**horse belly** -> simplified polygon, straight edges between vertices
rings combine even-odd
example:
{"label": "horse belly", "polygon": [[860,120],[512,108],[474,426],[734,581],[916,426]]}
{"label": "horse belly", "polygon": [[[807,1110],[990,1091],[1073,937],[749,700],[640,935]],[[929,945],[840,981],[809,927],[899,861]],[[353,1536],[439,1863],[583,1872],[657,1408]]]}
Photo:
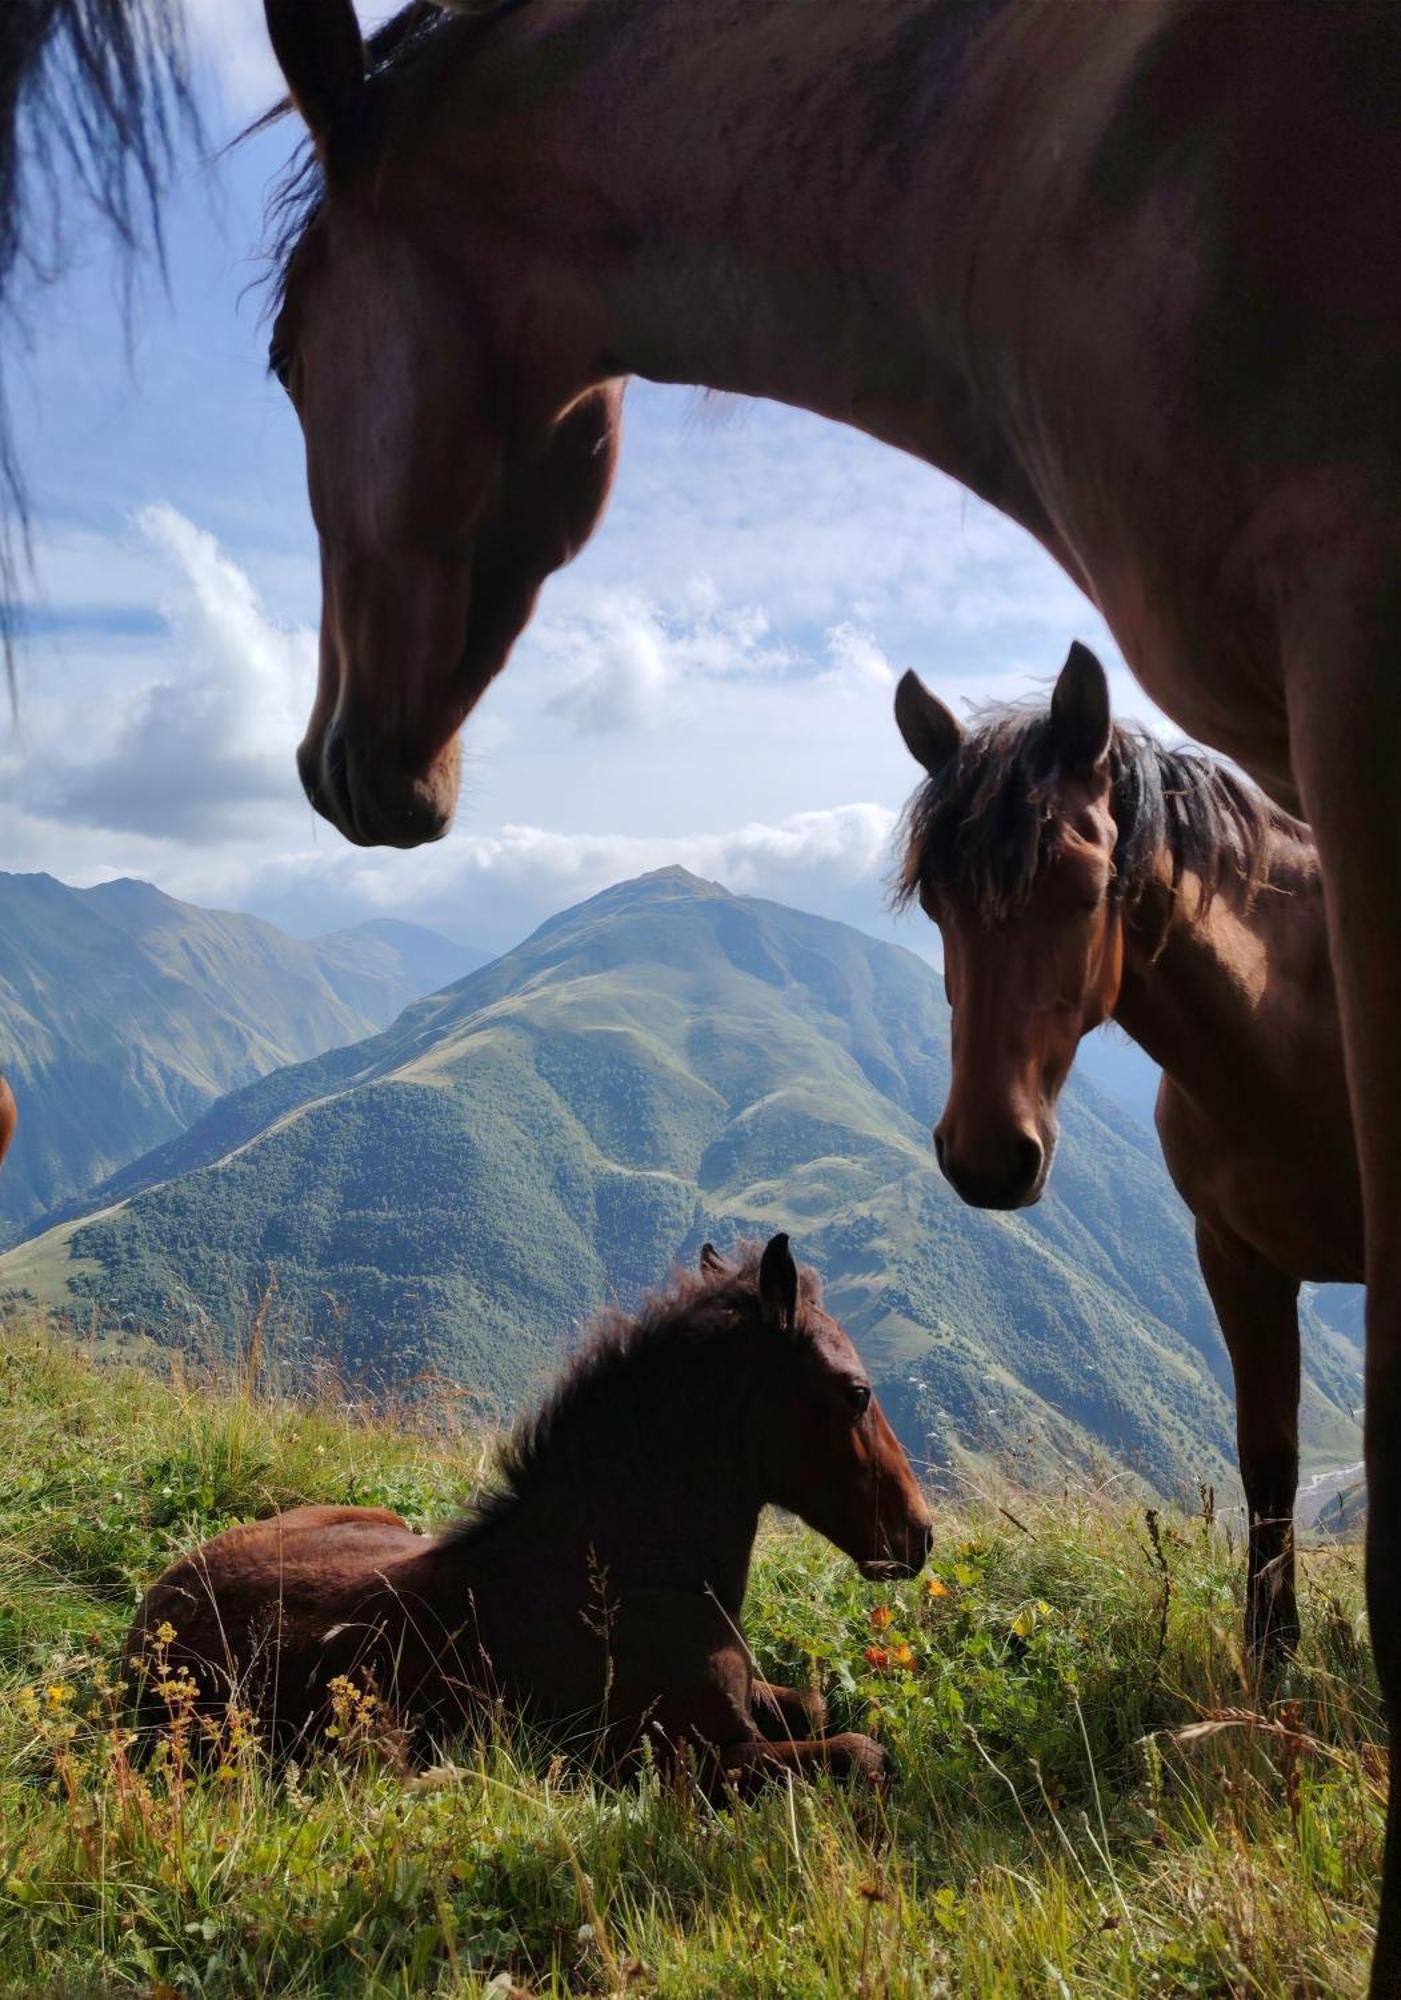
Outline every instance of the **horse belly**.
{"label": "horse belly", "polygon": [[1193,1215],[1206,1226],[1222,1228],[1249,1245],[1278,1270],[1302,1282],[1360,1282],[1364,1274],[1360,1191],[1352,1147],[1308,1143],[1311,1133],[1264,1132],[1259,1128],[1233,1136],[1219,1124],[1196,1115],[1186,1100],[1166,1092],[1160,1103],[1159,1134],[1170,1175]]}

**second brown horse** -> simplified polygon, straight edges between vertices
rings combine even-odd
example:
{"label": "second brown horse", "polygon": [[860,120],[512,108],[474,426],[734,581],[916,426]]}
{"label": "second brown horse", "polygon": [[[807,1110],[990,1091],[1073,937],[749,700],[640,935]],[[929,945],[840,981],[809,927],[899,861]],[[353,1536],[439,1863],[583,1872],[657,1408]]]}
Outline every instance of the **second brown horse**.
{"label": "second brown horse", "polygon": [[871,1577],[911,1576],[925,1562],[931,1522],[916,1480],[874,1397],[857,1353],[780,1235],[733,1267],[706,1248],[699,1277],[685,1278],[633,1320],[609,1320],[560,1387],[502,1455],[500,1490],[457,1530],[427,1541],[387,1510],[313,1506],[225,1532],[174,1565],[147,1592],[127,1644],[137,1677],[156,1652],[165,1674],[144,1674],[143,1721],[158,1726],[171,1668],[187,1669],[204,1713],[221,1716],[231,1702],[253,1712],[281,1745],[326,1722],[334,1680],[377,1689],[421,1742],[490,1713],[498,1698],[617,1765],[650,1742],[664,1758],[689,1744],[710,1787],[748,1784],[779,1768],[878,1778],[885,1767],[880,1745],[860,1734],[823,1735],[820,1700],[755,1681],[740,1622],[752,1547],[764,1503],[786,1506],[837,1544]]}
{"label": "second brown horse", "polygon": [[896,716],[906,744],[928,775],[909,810],[901,895],[918,899],[942,932],[954,1047],[951,1093],[934,1137],[943,1172],[974,1205],[1015,1209],[1038,1199],[1051,1166],[1058,1099],[1082,1036],[1111,1017],[1164,1069],[1156,1118],[1169,1173],[1195,1217],[1198,1257],[1235,1371],[1239,1461],[1250,1516],[1247,1640],[1257,1659],[1291,1650],[1298,1638],[1292,1525],[1298,1475],[1299,1281],[1363,1279],[1362,1211],[1317,855],[1307,829],[1221,763],[1112,723],[1106,677],[1092,652],[1073,646],[1048,707],[996,710],[968,730],[910,673],[897,690]]}

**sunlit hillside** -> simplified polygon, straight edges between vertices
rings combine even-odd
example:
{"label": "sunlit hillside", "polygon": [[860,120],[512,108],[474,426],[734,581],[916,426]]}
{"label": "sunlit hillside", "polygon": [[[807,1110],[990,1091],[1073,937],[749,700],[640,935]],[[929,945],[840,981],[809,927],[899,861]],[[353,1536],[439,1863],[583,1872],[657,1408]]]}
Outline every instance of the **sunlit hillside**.
{"label": "sunlit hillside", "polygon": [[135,1766],[114,1681],[119,1646],[138,1588],[175,1552],[229,1522],[307,1498],[389,1504],[426,1526],[463,1506],[486,1464],[490,1443],[442,1397],[373,1420],[329,1380],[306,1401],[275,1397],[277,1357],[254,1357],[239,1381],[102,1360],[33,1324],[9,1323],[0,1350],[0,1990],[12,1994],[453,1996],[667,1995],[676,2000],[1029,1995],[1078,2000],[1145,1995],[1360,1995],[1380,1848],[1383,1754],[1353,1546],[1336,1543],[1304,1555],[1304,1652],[1284,1685],[1261,1691],[1242,1676],[1236,1637],[1242,1562],[1238,1539],[1204,1514],[1157,1514],[1081,1484],[1041,1503],[1014,1494],[941,1504],[930,1567],[913,1583],[875,1587],[808,1532],[776,1521],[765,1530],[748,1605],[749,1638],[764,1671],[824,1687],[839,1714],[884,1738],[902,1774],[883,1803],[818,1785],[775,1789],[755,1806],[717,1812],[649,1783],[620,1791],[519,1735],[452,1742],[432,1768],[403,1772],[372,1728],[355,1731],[279,1775],[235,1732],[207,1764],[168,1751]]}

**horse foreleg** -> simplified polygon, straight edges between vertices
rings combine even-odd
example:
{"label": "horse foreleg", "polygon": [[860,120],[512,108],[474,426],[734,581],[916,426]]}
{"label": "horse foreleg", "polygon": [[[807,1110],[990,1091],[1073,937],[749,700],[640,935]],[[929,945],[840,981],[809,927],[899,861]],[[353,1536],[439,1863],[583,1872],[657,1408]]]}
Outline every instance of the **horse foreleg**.
{"label": "horse foreleg", "polygon": [[1245,1631],[1248,1658],[1268,1668],[1294,1652],[1299,1638],[1293,1521],[1298,1475],[1298,1413],[1300,1370],[1297,1281],[1286,1276],[1239,1237],[1198,1219],[1196,1233],[1199,1263],[1230,1354],[1235,1381],[1238,1457],[1248,1512],[1248,1569]]}
{"label": "horse foreleg", "polygon": [[746,1797],[785,1773],[807,1777],[823,1774],[878,1786],[887,1783],[892,1774],[889,1760],[882,1746],[868,1736],[853,1732],[806,1740],[772,1741],[757,1739],[724,1746],[717,1750],[718,1774],[724,1788]]}
{"label": "horse foreleg", "polygon": [[1393,1754],[1380,1915],[1371,1986],[1372,2000],[1401,2000],[1401,1788],[1395,1768],[1401,1745],[1401,1246],[1401,813],[1397,812],[1398,761],[1401,757],[1401,555],[1391,551],[1382,574],[1330,576],[1325,557],[1308,566],[1314,590],[1333,585],[1336,616],[1303,622],[1285,650],[1291,748],[1304,809],[1315,833],[1323,869],[1331,957],[1339,998],[1349,1090],[1363,1192],[1367,1287],[1364,1445],[1368,1488],[1367,1595],[1376,1665],[1387,1708]]}
{"label": "horse foreleg", "polygon": [[761,1735],[772,1741],[799,1740],[823,1736],[826,1732],[828,1719],[827,1705],[823,1697],[815,1691],[797,1689],[756,1679],[752,1686],[750,1699],[754,1718]]}

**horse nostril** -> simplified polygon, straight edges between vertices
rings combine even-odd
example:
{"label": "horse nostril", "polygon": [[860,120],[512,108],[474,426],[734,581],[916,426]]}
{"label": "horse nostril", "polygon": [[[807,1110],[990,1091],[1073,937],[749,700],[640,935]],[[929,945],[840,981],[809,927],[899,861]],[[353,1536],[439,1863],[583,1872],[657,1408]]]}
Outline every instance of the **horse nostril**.
{"label": "horse nostril", "polygon": [[1024,1135],[1015,1142],[1014,1153],[1015,1170],[1018,1184],[1024,1189],[1034,1186],[1040,1174],[1044,1156],[1044,1150],[1039,1140],[1032,1135]]}

